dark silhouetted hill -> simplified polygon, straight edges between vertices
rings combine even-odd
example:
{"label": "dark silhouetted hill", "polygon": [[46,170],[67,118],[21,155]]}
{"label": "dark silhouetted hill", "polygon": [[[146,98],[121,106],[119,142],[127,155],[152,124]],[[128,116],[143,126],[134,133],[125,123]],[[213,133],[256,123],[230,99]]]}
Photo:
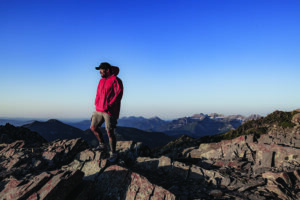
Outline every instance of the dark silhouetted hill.
{"label": "dark silhouetted hill", "polygon": [[2,126],[0,126],[0,144],[3,143],[10,143],[14,142],[18,140],[22,140],[24,141],[26,146],[31,146],[40,145],[43,143],[47,142],[47,140],[45,139],[40,135],[36,132],[32,131],[27,128],[23,127],[16,127],[8,123],[6,125]]}
{"label": "dark silhouetted hill", "polygon": [[[157,132],[149,132],[129,127],[118,127],[115,130],[115,134],[118,142],[119,141],[125,141],[132,140],[136,142],[141,142],[145,144],[151,148],[164,146],[165,145],[173,139],[175,137],[171,137],[163,133]],[[92,141],[87,141],[90,143],[96,144],[98,140],[95,140],[94,135],[90,129],[88,129],[84,132],[88,135],[92,135],[93,136]],[[105,128],[102,127],[101,130],[103,134],[105,142],[108,143],[108,136],[107,136]]]}
{"label": "dark silhouetted hill", "polygon": [[82,130],[79,129],[63,123],[59,121],[54,119],[50,119],[49,121],[43,122],[35,121],[29,124],[28,124],[21,126],[37,132],[48,141],[52,141],[58,139],[71,139],[78,138],[80,137],[84,139],[84,135]]}
{"label": "dark silhouetted hill", "polygon": [[[48,141],[53,141],[59,139],[68,139],[81,138],[88,142],[90,145],[95,146],[99,144],[96,138],[90,129],[83,131],[79,129],[66,124],[54,119],[52,119],[45,122],[36,121],[30,124],[24,125],[22,126],[38,133],[42,136]],[[153,147],[157,147],[162,146],[166,144],[174,138],[170,137],[163,133],[157,132],[148,132],[134,128],[126,127],[117,127],[115,131],[116,137],[118,141],[123,141],[132,140],[136,142],[142,142],[148,146],[152,148]],[[101,129],[105,140],[108,144],[108,139],[105,128],[103,126]]]}

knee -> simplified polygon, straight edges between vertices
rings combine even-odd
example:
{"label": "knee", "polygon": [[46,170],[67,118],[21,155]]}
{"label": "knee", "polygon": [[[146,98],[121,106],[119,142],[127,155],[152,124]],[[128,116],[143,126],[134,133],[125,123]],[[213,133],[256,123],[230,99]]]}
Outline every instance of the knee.
{"label": "knee", "polygon": [[96,126],[92,126],[90,127],[91,131],[95,132],[97,128]]}

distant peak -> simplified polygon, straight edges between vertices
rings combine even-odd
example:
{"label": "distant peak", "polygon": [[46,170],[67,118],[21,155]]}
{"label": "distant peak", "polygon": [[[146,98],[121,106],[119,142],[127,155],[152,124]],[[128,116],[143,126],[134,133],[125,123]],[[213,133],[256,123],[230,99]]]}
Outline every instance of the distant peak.
{"label": "distant peak", "polygon": [[226,115],[216,113],[212,113],[208,115],[209,117],[214,118],[224,118],[225,116]]}
{"label": "distant peak", "polygon": [[30,123],[28,124],[32,124],[41,123],[40,121],[36,120]]}
{"label": "distant peak", "polygon": [[162,120],[157,116],[155,116],[153,117],[148,119],[155,120]]}
{"label": "distant peak", "polygon": [[53,123],[61,123],[59,120],[55,119],[50,119],[46,122]]}

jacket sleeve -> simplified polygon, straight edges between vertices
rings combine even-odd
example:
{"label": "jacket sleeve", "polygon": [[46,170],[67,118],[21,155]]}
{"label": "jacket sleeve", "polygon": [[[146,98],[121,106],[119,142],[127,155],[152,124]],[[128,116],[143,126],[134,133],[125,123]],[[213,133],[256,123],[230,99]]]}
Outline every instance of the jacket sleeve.
{"label": "jacket sleeve", "polygon": [[100,93],[100,81],[99,81],[97,89],[96,94],[94,105],[96,106],[98,104]]}
{"label": "jacket sleeve", "polygon": [[113,89],[114,87],[114,96],[111,100],[107,105],[111,107],[115,105],[114,104],[121,101],[123,94],[123,86],[122,82],[118,77],[115,82],[114,80]]}

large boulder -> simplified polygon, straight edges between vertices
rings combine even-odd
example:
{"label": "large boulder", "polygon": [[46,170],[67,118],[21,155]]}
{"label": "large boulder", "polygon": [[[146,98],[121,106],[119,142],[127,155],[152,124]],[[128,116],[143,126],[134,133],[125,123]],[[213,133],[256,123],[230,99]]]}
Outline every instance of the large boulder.
{"label": "large boulder", "polygon": [[300,160],[300,149],[296,148],[279,145],[273,144],[274,145],[261,144],[257,144],[251,146],[254,151],[256,151],[256,161],[255,163],[256,167],[266,167],[287,168],[294,168],[298,166],[299,166]]}
{"label": "large boulder", "polygon": [[123,160],[127,162],[134,162],[138,156],[149,156],[151,151],[149,147],[140,142],[128,141],[118,141],[116,145],[116,150],[118,153],[119,157]]}
{"label": "large boulder", "polygon": [[158,199],[175,200],[175,195],[163,188],[154,184],[150,183],[147,178],[131,171],[123,167],[117,165],[113,165],[104,170],[104,171],[99,177],[96,183],[96,193],[97,199],[133,199],[131,200],[138,199]]}
{"label": "large boulder", "polygon": [[61,166],[71,162],[75,157],[78,153],[88,148],[89,147],[87,143],[87,142],[80,138],[76,138],[78,139],[66,140],[57,140],[48,144],[45,150],[42,154],[43,159],[48,161],[49,165],[52,166],[52,165],[57,166]]}
{"label": "large boulder", "polygon": [[253,143],[254,139],[252,134],[247,136],[241,136],[232,140],[226,140],[216,143],[204,143],[200,144],[199,148],[191,148],[185,149],[182,153],[182,155],[188,158],[200,158],[204,160],[217,159],[231,160],[242,157],[245,157],[250,160],[253,160],[253,156],[251,148],[249,148],[248,143]]}

